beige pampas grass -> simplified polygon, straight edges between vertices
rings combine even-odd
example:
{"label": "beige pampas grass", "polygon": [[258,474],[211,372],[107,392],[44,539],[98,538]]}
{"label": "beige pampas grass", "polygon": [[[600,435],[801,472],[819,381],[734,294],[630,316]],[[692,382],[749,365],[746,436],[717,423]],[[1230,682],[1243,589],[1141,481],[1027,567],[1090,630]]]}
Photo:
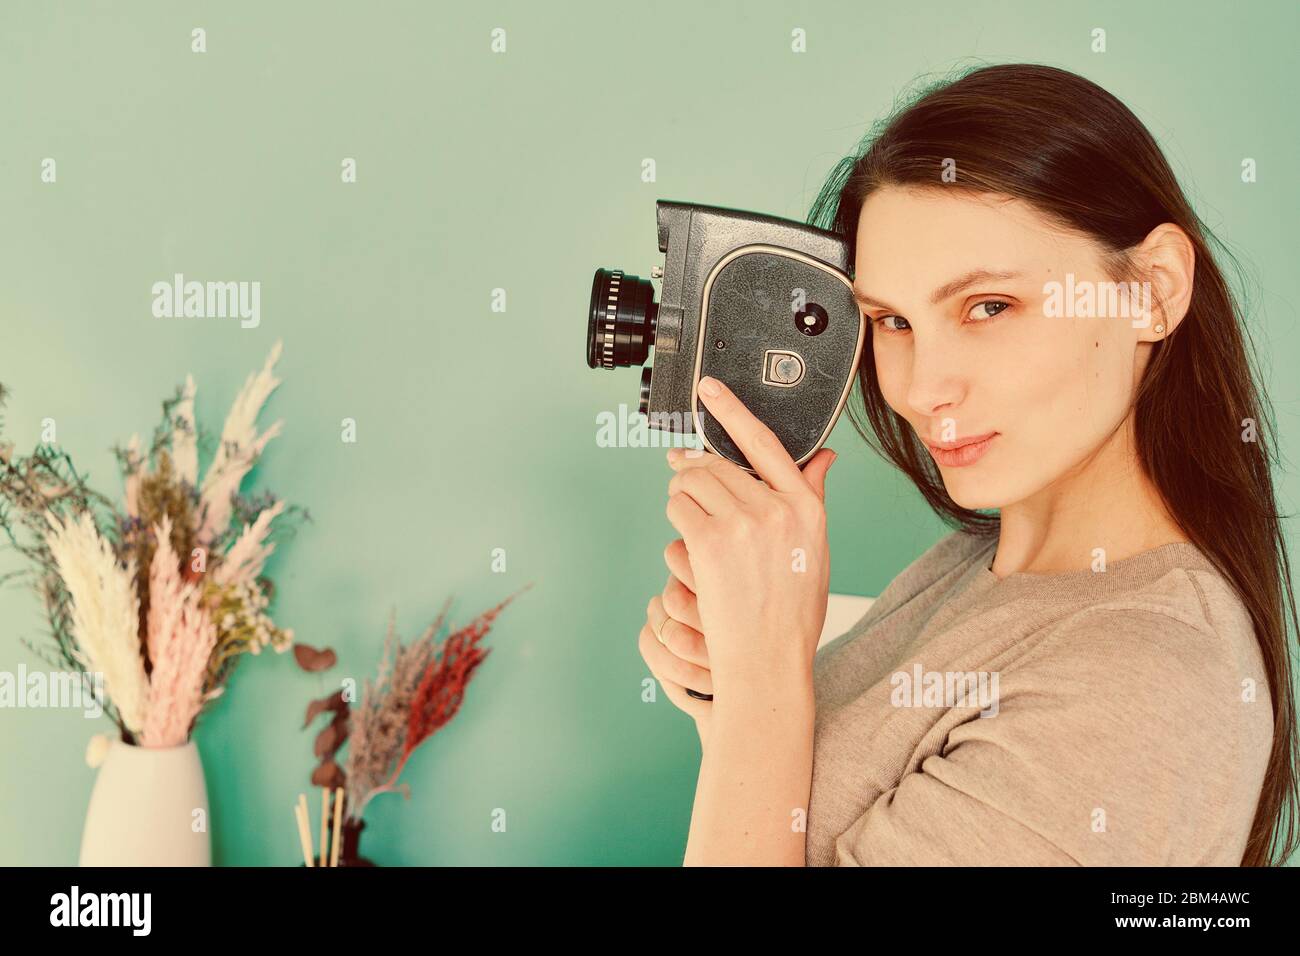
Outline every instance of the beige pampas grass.
{"label": "beige pampas grass", "polygon": [[263,510],[252,524],[245,524],[243,532],[215,570],[213,577],[218,585],[237,584],[251,585],[261,573],[264,563],[274,550],[276,545],[265,543],[271,523],[285,509],[284,501],[279,501],[270,507]]}
{"label": "beige pampas grass", "polygon": [[272,371],[281,354],[282,345],[277,341],[260,371],[249,376],[231,408],[223,427],[220,444],[202,483],[201,494],[203,520],[199,535],[201,541],[210,542],[225,531],[230,521],[232,495],[237,493],[244,477],[254,464],[268,442],[279,434],[282,423],[278,421],[261,434],[257,433],[256,420],[267,399],[280,383]]}
{"label": "beige pampas grass", "polygon": [[144,668],[138,634],[139,604],[134,587],[136,571],[133,561],[123,568],[117,561],[110,545],[100,536],[90,513],[85,512],[62,523],[53,513],[46,514],[51,527],[45,539],[72,602],[72,632],[76,641],[76,656],[88,672],[103,674],[105,694],[112,700],[125,727],[134,733],[141,731],[148,706],[149,684]]}

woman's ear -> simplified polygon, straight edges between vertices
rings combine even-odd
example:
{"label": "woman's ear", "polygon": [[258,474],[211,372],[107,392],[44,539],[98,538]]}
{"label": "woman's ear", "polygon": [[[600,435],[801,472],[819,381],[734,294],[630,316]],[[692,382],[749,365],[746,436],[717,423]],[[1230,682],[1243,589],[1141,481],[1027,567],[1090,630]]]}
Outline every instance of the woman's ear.
{"label": "woman's ear", "polygon": [[1151,283],[1152,320],[1139,330],[1139,341],[1158,341],[1168,337],[1182,320],[1189,309],[1195,273],[1195,248],[1184,230],[1172,223],[1163,223],[1152,230],[1134,252],[1133,260],[1144,280]]}

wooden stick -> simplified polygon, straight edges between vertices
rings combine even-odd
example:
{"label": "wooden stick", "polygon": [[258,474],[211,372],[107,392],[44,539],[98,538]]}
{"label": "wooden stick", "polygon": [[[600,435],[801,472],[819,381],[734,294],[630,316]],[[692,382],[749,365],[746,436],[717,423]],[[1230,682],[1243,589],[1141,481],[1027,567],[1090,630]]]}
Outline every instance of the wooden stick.
{"label": "wooden stick", "polygon": [[344,790],[341,786],[335,789],[334,808],[333,837],[330,866],[337,867],[340,853],[340,838],[342,814],[342,809],[344,798]]}
{"label": "wooden stick", "polygon": [[328,787],[322,787],[322,809],[320,827],[321,840],[320,847],[320,867],[327,867],[327,861],[329,829],[329,791]]}
{"label": "wooden stick", "polygon": [[304,856],[305,865],[310,868],[314,865],[309,827],[305,814],[305,801],[301,800],[294,804],[294,812],[297,823],[302,851]]}
{"label": "wooden stick", "polygon": [[312,838],[309,813],[304,795],[300,794],[297,809],[300,820],[300,831],[304,841],[304,848],[307,859],[307,866],[311,867],[315,865],[314,850],[312,843]]}

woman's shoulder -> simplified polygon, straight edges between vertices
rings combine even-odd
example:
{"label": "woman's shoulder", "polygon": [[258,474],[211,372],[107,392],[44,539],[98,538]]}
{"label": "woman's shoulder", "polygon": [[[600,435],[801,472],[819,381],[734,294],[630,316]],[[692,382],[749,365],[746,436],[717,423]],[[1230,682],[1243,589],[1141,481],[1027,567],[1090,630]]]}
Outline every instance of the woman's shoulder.
{"label": "woman's shoulder", "polygon": [[957,529],[942,537],[918,559],[918,563],[927,560],[931,566],[965,564],[978,555],[991,551],[996,545],[998,536],[996,531],[980,534],[964,529]]}
{"label": "woman's shoulder", "polygon": [[1057,621],[1055,640],[1066,634],[1076,643],[1090,639],[1114,648],[1155,658],[1155,649],[1183,660],[1199,660],[1204,667],[1218,665],[1236,672],[1262,673],[1264,665],[1251,616],[1236,590],[1200,550],[1187,543],[1168,550],[1169,554],[1146,577],[1132,582],[1130,587],[1115,589]]}
{"label": "woman's shoulder", "polygon": [[874,625],[887,615],[921,598],[926,605],[936,604],[952,593],[952,587],[976,558],[994,545],[996,537],[982,537],[959,529],[944,536],[912,561],[881,591],[865,614],[854,626],[830,644],[840,646]]}
{"label": "woman's shoulder", "polygon": [[1116,713],[1125,713],[1150,729],[1155,712],[1164,716],[1172,733],[1188,736],[1236,735],[1239,748],[1265,755],[1271,743],[1273,716],[1267,671],[1250,614],[1233,587],[1201,554],[1190,547],[1181,550],[1189,559],[1176,561],[1156,578],[1075,609],[1052,625],[1049,633],[1015,666],[1049,675],[1067,675],[1073,691]]}
{"label": "woman's shoulder", "polygon": [[1162,820],[1168,828],[1166,846],[1202,847],[1184,861],[1192,865],[1241,859],[1272,748],[1274,716],[1267,672],[1247,609],[1223,577],[1202,567],[1174,567],[1137,589],[1076,609],[1052,626],[1049,633],[1001,676],[1003,731],[1048,739],[1064,756],[1059,772],[1076,776],[1076,784],[1085,792],[1122,779],[1130,815],[1152,813],[1139,829],[1151,833]]}
{"label": "woman's shoulder", "polygon": [[904,603],[946,580],[955,581],[969,568],[974,560],[994,547],[996,543],[996,536],[980,536],[959,528],[942,537],[905,567],[890,583],[876,601],[882,612]]}

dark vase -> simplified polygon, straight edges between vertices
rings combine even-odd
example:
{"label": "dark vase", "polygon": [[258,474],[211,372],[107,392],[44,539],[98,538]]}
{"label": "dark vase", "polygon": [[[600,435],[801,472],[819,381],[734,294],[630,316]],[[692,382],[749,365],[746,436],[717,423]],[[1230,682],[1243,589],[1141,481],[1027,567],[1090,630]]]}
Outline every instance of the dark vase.
{"label": "dark vase", "polygon": [[[378,865],[366,858],[359,855],[358,848],[361,832],[365,826],[364,820],[354,821],[349,819],[342,822],[340,827],[342,843],[339,854],[338,867],[374,867]],[[299,863],[298,867],[305,867],[306,863]]]}
{"label": "dark vase", "polygon": [[342,847],[340,852],[339,867],[348,866],[370,867],[377,866],[373,861],[359,855],[358,847],[361,832],[365,827],[365,820],[353,821],[349,819],[343,821],[341,825],[342,837]]}

